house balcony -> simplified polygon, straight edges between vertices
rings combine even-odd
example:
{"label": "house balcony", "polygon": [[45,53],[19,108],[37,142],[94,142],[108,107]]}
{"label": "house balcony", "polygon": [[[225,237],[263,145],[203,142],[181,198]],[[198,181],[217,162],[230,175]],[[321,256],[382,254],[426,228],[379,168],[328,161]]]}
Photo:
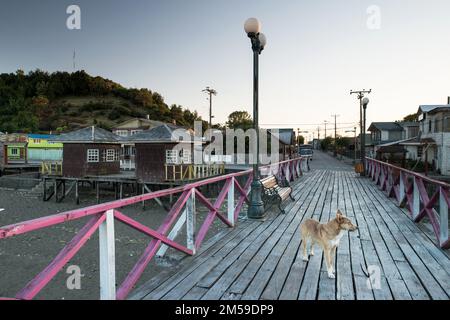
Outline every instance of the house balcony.
{"label": "house balcony", "polygon": [[225,173],[225,164],[203,164],[199,165],[193,164],[169,164],[165,163],[165,180],[172,182],[185,182],[197,180],[211,177],[221,175]]}

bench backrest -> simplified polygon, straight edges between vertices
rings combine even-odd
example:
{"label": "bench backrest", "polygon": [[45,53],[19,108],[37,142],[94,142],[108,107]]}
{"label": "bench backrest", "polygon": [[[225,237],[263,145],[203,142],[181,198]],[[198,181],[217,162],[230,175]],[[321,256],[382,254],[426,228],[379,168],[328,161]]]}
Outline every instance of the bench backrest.
{"label": "bench backrest", "polygon": [[276,187],[278,184],[277,180],[275,176],[270,176],[261,180],[261,184],[265,187],[263,188],[268,188],[268,189]]}

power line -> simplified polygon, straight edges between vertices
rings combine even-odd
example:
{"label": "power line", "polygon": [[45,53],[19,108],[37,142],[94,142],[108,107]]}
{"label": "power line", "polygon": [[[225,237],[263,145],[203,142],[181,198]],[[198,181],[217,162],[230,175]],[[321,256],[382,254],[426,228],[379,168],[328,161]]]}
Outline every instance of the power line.
{"label": "power line", "polygon": [[[269,126],[278,126],[276,125],[285,126],[291,126],[295,127],[304,126],[315,126],[322,125],[325,123],[321,122],[323,123],[264,123],[260,125]],[[354,121],[352,122],[339,122],[336,124],[341,125],[348,125],[358,123],[358,121]]]}

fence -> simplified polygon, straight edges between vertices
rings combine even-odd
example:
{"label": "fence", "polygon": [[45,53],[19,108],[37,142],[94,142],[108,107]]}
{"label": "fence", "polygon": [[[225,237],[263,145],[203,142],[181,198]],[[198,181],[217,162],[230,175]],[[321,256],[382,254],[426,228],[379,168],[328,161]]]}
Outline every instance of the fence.
{"label": "fence", "polygon": [[440,247],[446,249],[450,248],[450,241],[448,229],[448,211],[450,204],[449,195],[450,185],[446,183],[429,178],[421,174],[411,171],[383,162],[373,159],[367,157],[367,173],[382,190],[385,191],[388,197],[395,197],[400,207],[406,206],[412,218],[416,222],[421,222],[426,216],[429,220]]}
{"label": "fence", "polygon": [[181,182],[194,180],[206,178],[222,174],[225,172],[225,164],[204,164],[200,165],[190,164],[165,164],[165,181],[176,181]]}
{"label": "fence", "polygon": [[[164,255],[166,248],[170,247],[189,255],[194,255],[201,245],[211,225],[216,218],[223,222],[227,227],[234,227],[244,203],[249,201],[248,195],[252,181],[252,169],[240,172],[211,178],[182,186],[88,207],[18,223],[0,228],[0,240],[90,216],[89,221],[81,228],[73,239],[65,246],[48,266],[28,283],[21,291],[16,294],[15,299],[33,299],[75,255],[95,232],[99,229],[100,279],[100,299],[125,299],[141,276],[147,266],[155,255]],[[135,265],[116,291],[115,258],[115,246],[114,227],[115,219],[148,236],[152,239]],[[119,209],[134,204],[176,194],[180,194],[161,225],[158,229],[154,230],[124,215]],[[265,176],[274,174],[292,181],[301,176],[303,172],[308,166],[308,159],[298,158],[260,168],[261,175]],[[221,182],[223,186],[216,199],[213,203],[200,192],[200,187]],[[197,233],[195,231],[196,215],[196,201],[207,207],[209,211]],[[181,244],[174,241],[178,233],[186,224],[186,244]],[[226,202],[227,206],[226,212],[221,212],[222,205]],[[238,182],[238,178],[246,180],[243,186]],[[235,190],[239,196],[235,203]]]}
{"label": "fence", "polygon": [[62,161],[42,161],[40,170],[41,174],[48,175],[58,175],[58,176],[62,175]]}

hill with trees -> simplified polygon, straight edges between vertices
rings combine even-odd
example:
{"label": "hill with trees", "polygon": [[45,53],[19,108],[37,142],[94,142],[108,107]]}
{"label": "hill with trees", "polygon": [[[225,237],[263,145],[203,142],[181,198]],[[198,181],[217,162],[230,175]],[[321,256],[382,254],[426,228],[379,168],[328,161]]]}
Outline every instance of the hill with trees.
{"label": "hill with trees", "polygon": [[89,125],[96,125],[108,129],[112,128],[117,124],[131,118],[144,118],[148,116],[153,120],[168,122],[175,120],[178,125],[189,127],[193,127],[194,121],[201,119],[196,111],[191,111],[179,105],[167,106],[162,95],[147,89],[126,88],[110,80],[98,76],[94,77],[89,75],[85,71],[48,73],[39,69],[25,74],[21,69],[14,73],[6,73],[0,74],[0,131],[7,132],[33,132],[66,131]]}

